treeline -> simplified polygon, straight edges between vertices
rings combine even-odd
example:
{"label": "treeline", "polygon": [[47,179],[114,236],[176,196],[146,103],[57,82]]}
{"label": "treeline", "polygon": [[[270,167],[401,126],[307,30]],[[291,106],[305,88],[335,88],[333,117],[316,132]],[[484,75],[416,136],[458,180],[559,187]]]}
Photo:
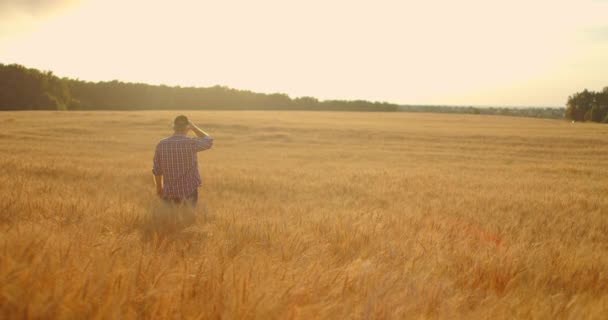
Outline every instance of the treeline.
{"label": "treeline", "polygon": [[[186,87],[129,83],[117,81],[101,82],[90,82],[67,78],[59,78],[49,71],[41,71],[14,64],[8,65],[0,64],[0,110],[112,110],[161,109],[165,110],[176,109],[221,110],[324,110],[347,111],[391,111],[480,114],[518,116],[546,118],[564,118],[564,108],[519,108],[428,106],[400,105],[381,102],[334,100],[321,101],[313,97],[290,98],[287,94],[266,94],[234,89],[222,86],[204,87]],[[580,106],[596,105],[599,98],[587,99],[598,94],[585,91],[570,99],[568,105],[576,105],[577,111],[565,114],[577,114],[572,119],[580,120],[578,117]],[[590,114],[589,119],[596,119],[599,115],[597,106]],[[587,105],[587,100],[596,102]],[[586,108],[583,117],[588,113]],[[607,89],[603,89],[605,97]]]}
{"label": "treeline", "polygon": [[206,87],[174,87],[162,85],[151,85],[139,83],[127,83],[118,81],[100,82],[89,82],[66,78],[59,78],[49,71],[45,72],[13,64],[9,65],[0,64],[0,110],[123,110],[146,109],[224,109],[233,110],[237,109],[250,110],[333,110],[356,111],[396,111],[399,105],[382,102],[331,100],[321,101],[312,97],[291,98],[284,94],[266,94],[234,89],[222,86]]}
{"label": "treeline", "polygon": [[407,105],[403,105],[397,110],[407,112],[421,112],[444,113],[469,114],[500,115],[508,116],[529,117],[540,118],[563,119],[565,110],[562,108],[554,108],[548,107],[544,108],[532,107],[489,107],[457,106],[435,106],[429,105],[425,106]]}
{"label": "treeline", "polygon": [[604,87],[602,91],[597,92],[585,90],[574,94],[568,98],[565,118],[577,121],[588,121],[608,123],[608,87]]}

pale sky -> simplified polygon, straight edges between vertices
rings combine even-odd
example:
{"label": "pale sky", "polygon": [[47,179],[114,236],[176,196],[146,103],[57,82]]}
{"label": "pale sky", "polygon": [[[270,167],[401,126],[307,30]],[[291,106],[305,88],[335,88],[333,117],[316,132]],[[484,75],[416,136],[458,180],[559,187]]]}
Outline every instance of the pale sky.
{"label": "pale sky", "polygon": [[279,0],[158,1],[152,0],[0,0],[0,63],[17,63],[30,67],[52,71],[58,75],[94,81],[118,79],[124,81],[187,86],[205,86],[220,85],[266,93],[279,92],[293,96],[313,96],[323,99],[364,99],[409,104],[534,106],[564,106],[568,95],[583,89],[598,90],[608,85],[608,0],[458,0],[366,0],[309,0],[301,1]]}

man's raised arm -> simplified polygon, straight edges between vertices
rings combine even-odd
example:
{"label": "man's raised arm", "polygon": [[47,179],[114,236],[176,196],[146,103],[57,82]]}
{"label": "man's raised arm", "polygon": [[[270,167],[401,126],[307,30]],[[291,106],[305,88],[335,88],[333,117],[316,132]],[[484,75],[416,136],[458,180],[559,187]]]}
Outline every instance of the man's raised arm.
{"label": "man's raised arm", "polygon": [[189,122],[190,126],[189,128],[196,134],[197,138],[193,139],[194,140],[196,144],[195,145],[196,151],[198,152],[210,149],[213,145],[213,138],[204,131],[197,126],[191,122]]}
{"label": "man's raised arm", "polygon": [[210,137],[209,134],[208,134],[193,123],[191,122],[189,122],[190,130],[192,130],[198,138],[199,137]]}

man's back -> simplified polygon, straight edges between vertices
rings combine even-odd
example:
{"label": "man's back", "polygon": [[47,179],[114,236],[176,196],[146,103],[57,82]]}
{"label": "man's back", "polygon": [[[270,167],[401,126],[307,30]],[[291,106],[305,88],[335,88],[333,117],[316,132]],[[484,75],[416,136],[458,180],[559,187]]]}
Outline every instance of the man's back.
{"label": "man's back", "polygon": [[153,175],[163,177],[163,197],[168,198],[184,198],[196,192],[201,183],[200,175],[198,171],[197,152],[210,149],[214,140],[208,136],[193,138],[188,137],[184,134],[180,134],[176,134],[161,140],[156,147],[154,158]]}

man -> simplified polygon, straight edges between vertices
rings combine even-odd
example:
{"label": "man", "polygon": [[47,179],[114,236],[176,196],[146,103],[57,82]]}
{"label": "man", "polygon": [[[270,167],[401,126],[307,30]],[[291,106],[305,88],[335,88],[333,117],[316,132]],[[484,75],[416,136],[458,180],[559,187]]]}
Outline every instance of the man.
{"label": "man", "polygon": [[[183,115],[179,115],[174,120],[174,134],[161,140],[156,147],[153,163],[153,167],[152,171],[155,178],[156,190],[158,196],[165,201],[169,203],[187,203],[192,206],[195,207],[198,199],[198,188],[201,184],[201,179],[198,171],[197,152],[207,150],[211,148],[213,144],[213,138],[191,122]],[[186,136],[191,129],[197,137],[193,138]]]}

